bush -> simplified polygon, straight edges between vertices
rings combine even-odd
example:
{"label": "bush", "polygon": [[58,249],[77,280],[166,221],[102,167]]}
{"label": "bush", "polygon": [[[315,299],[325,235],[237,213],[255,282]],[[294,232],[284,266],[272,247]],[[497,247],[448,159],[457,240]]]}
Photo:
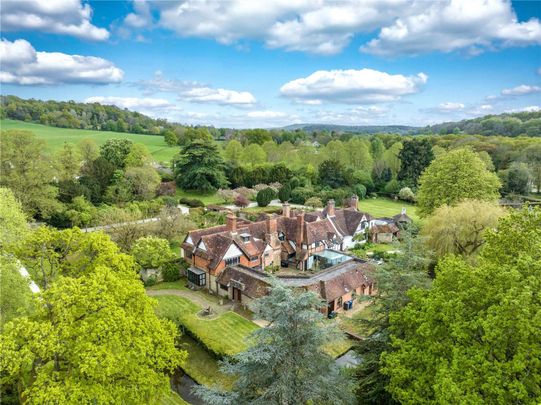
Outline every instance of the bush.
{"label": "bush", "polygon": [[366,196],[367,192],[367,188],[362,184],[358,184],[358,185],[354,187],[355,194],[360,198],[358,199],[364,199]]}
{"label": "bush", "polygon": [[399,192],[400,190],[400,184],[396,179],[392,179],[385,185],[384,190],[387,193],[395,194]]}
{"label": "bush", "polygon": [[316,197],[311,197],[305,201],[304,205],[314,208],[321,208],[323,207],[323,203],[320,198]]}
{"label": "bush", "polygon": [[412,188],[406,187],[404,187],[399,191],[398,195],[400,199],[405,201],[414,202],[415,200],[415,195],[411,189]]}
{"label": "bush", "polygon": [[162,266],[161,271],[162,277],[164,282],[170,282],[175,281],[180,279],[180,267],[179,263],[175,261],[176,262],[170,262],[166,263]]}
{"label": "bush", "polygon": [[291,196],[291,187],[287,184],[283,186],[280,189],[278,193],[278,197],[282,203],[283,203],[289,200]]}
{"label": "bush", "polygon": [[156,276],[154,275],[150,276],[149,276],[145,282],[144,280],[144,283],[145,287],[149,287],[157,284],[158,280]]}
{"label": "bush", "polygon": [[244,208],[248,206],[250,202],[249,201],[246,197],[241,194],[240,194],[235,198],[234,203],[235,205],[239,207]]}
{"label": "bush", "polygon": [[244,197],[249,200],[254,200],[256,197],[257,193],[258,192],[253,189],[252,189],[245,187],[239,187],[233,190],[238,194],[242,195]]}
{"label": "bush", "polygon": [[184,197],[183,197],[179,199],[179,203],[182,204],[184,204],[192,208],[203,207],[206,205],[200,200],[198,199],[192,199]]}
{"label": "bush", "polygon": [[162,200],[164,204],[164,206],[169,207],[175,207],[177,206],[177,202],[176,198],[170,196],[166,196],[162,198]]}
{"label": "bush", "polygon": [[232,203],[237,195],[235,191],[227,189],[219,189],[217,193],[220,198],[226,203]]}
{"label": "bush", "polygon": [[312,188],[308,187],[298,187],[294,189],[293,189],[291,193],[290,201],[297,204],[304,204],[306,200],[313,196],[314,195],[314,191]]}
{"label": "bush", "polygon": [[260,190],[257,195],[256,199],[259,207],[264,207],[268,206],[275,196],[275,192],[270,188],[267,188]]}

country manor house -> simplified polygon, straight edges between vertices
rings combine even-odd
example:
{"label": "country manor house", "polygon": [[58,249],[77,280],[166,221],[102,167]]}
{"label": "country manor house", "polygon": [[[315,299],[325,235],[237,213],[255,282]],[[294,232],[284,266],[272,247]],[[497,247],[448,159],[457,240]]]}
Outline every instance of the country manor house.
{"label": "country manor house", "polygon": [[254,222],[236,217],[234,213],[228,213],[226,224],[205,229],[194,230],[188,233],[182,245],[184,257],[190,264],[186,272],[189,283],[193,288],[205,288],[214,293],[247,305],[251,300],[266,294],[272,273],[288,286],[315,291],[327,302],[326,314],[351,309],[355,302],[355,297],[362,294],[373,294],[374,284],[371,274],[374,266],[368,262],[343,253],[357,243],[364,243],[369,237],[372,242],[387,243],[398,237],[400,226],[411,221],[404,211],[392,218],[373,218],[370,214],[358,210],[358,196],[352,196],[345,209],[337,209],[332,199],[322,211],[312,212],[293,211],[287,203],[283,203],[282,215],[263,215]]}

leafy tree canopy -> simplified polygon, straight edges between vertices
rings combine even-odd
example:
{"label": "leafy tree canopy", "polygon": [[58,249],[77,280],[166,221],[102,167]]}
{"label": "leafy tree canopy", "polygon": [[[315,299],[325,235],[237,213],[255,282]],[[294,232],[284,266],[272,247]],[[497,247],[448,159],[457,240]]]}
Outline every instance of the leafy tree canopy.
{"label": "leafy tree canopy", "polygon": [[411,139],[403,142],[402,148],[398,154],[400,161],[400,168],[398,172],[398,180],[404,181],[409,185],[415,187],[421,174],[431,162],[434,158],[431,145],[428,139]]}
{"label": "leafy tree canopy", "polygon": [[173,260],[175,256],[169,245],[169,242],[165,239],[152,236],[146,236],[148,237],[143,237],[136,240],[132,247],[131,252],[138,264],[145,269],[158,269],[163,265]]}
{"label": "leafy tree canopy", "polygon": [[495,201],[499,196],[498,190],[501,184],[496,174],[487,170],[485,163],[470,149],[456,149],[435,159],[425,171],[419,181],[420,185],[418,195],[418,212],[424,216],[431,214],[435,209],[444,204],[451,205],[466,199],[472,199],[488,201]]}
{"label": "leafy tree canopy", "polygon": [[460,258],[451,256],[441,261],[437,268],[437,276],[430,291],[414,290],[410,293],[411,303],[391,317],[393,345],[393,351],[382,355],[383,373],[391,378],[388,389],[395,399],[405,404],[452,403],[459,399],[465,403],[538,403],[541,399],[541,341],[539,337],[541,333],[541,210],[525,208],[500,219],[498,228],[487,232],[487,243],[474,267]]}

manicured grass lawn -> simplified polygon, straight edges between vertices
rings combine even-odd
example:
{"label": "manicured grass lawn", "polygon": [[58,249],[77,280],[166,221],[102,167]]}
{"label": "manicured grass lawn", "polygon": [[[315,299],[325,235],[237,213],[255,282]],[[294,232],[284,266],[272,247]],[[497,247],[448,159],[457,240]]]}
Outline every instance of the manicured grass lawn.
{"label": "manicured grass lawn", "polygon": [[351,349],[354,345],[354,341],[346,337],[342,337],[338,340],[336,340],[328,344],[324,347],[324,351],[332,357],[336,358],[342,355]]}
{"label": "manicured grass lawn", "polygon": [[157,296],[158,304],[155,312],[160,316],[175,321],[184,327],[204,345],[218,355],[233,355],[246,349],[247,345],[246,338],[259,327],[252,322],[235,313],[230,311],[223,314],[216,318],[207,320],[200,318],[196,315],[201,309],[200,306],[183,297],[177,296]]}
{"label": "manicured grass lawn", "polygon": [[4,119],[0,121],[0,126],[1,130],[18,129],[32,131],[37,137],[45,140],[51,152],[58,150],[63,146],[64,142],[74,143],[76,144],[83,139],[93,139],[99,145],[105,143],[108,139],[115,138],[129,139],[135,143],[140,143],[145,145],[156,160],[162,162],[167,162],[171,161],[172,157],[179,152],[179,147],[172,147],[167,145],[161,135],[149,135],[133,134],[105,131],[86,130],[78,129],[60,128],[14,120]]}
{"label": "manicured grass lawn", "polygon": [[395,201],[384,198],[367,198],[367,199],[359,201],[359,210],[370,214],[375,217],[391,217],[400,213],[403,207],[407,209],[407,215],[415,221],[419,221],[415,206],[409,203],[402,201]]}
{"label": "manicured grass lawn", "polygon": [[187,191],[182,190],[179,188],[177,188],[176,195],[177,198],[182,198],[182,197],[186,198],[195,199],[201,200],[205,205],[211,204],[218,205],[223,204],[223,200],[215,193],[202,194],[202,193]]}
{"label": "manicured grass lawn", "polygon": [[231,389],[234,380],[231,376],[223,374],[219,369],[219,362],[193,339],[187,336],[181,337],[182,348],[188,352],[188,358],[183,367],[184,371],[195,381],[200,384],[208,386],[213,386],[218,385],[225,389]]}
{"label": "manicured grass lawn", "polygon": [[176,392],[170,391],[169,393],[165,395],[160,399],[158,403],[161,405],[190,405],[190,404],[181,398]]}

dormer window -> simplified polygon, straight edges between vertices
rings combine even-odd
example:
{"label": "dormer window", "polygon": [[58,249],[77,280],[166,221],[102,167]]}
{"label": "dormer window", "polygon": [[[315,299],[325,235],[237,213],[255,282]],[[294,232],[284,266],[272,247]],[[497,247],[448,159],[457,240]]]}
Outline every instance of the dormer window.
{"label": "dormer window", "polygon": [[240,237],[243,243],[246,243],[250,241],[250,234],[244,233],[239,235],[241,236]]}

